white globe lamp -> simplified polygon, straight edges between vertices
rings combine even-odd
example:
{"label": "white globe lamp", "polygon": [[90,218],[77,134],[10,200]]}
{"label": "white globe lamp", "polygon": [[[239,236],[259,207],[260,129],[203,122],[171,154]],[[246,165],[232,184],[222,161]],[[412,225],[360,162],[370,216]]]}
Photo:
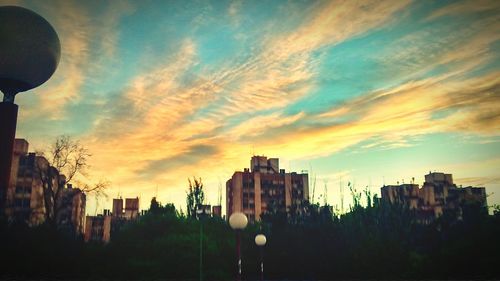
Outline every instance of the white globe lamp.
{"label": "white globe lamp", "polygon": [[266,243],[266,236],[262,234],[257,234],[255,238],[255,242],[257,246],[264,246]]}
{"label": "white globe lamp", "polygon": [[240,212],[235,212],[237,213],[234,213],[230,216],[229,221],[230,227],[235,230],[242,230],[247,226],[248,222],[246,215]]}

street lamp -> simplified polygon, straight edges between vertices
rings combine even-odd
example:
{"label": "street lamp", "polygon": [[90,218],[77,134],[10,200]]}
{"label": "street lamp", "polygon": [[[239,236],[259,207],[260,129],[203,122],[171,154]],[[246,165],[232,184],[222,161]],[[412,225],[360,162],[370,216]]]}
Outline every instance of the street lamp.
{"label": "street lamp", "polygon": [[58,35],[51,25],[39,15],[27,9],[16,6],[0,6],[0,90],[4,95],[3,100],[0,104],[0,118],[1,122],[0,131],[0,213],[4,213],[6,200],[6,193],[10,180],[11,166],[17,119],[18,107],[14,102],[16,94],[38,87],[49,79],[55,71],[59,62],[61,50]]}
{"label": "street lamp", "polygon": [[255,241],[256,245],[260,248],[260,259],[261,277],[261,281],[265,280],[264,279],[264,273],[263,254],[263,249],[266,243],[266,236],[263,234],[258,234],[257,236],[256,234]]}
{"label": "street lamp", "polygon": [[265,280],[264,279],[264,273],[263,254],[263,249],[266,243],[266,236],[263,234],[258,234],[257,236],[256,234],[255,241],[256,245],[260,248],[260,259],[261,277],[261,281]]}
{"label": "street lamp", "polygon": [[198,220],[199,218],[200,224],[200,230],[199,251],[200,249],[199,256],[200,254],[199,261],[199,280],[202,281],[203,279],[202,269],[203,267],[203,239],[202,241],[203,235],[203,222],[206,217],[210,215],[209,210],[206,209],[207,205],[201,205],[201,204],[197,206],[196,213]]}
{"label": "street lamp", "polygon": [[242,230],[247,226],[248,222],[246,215],[240,212],[236,212],[231,215],[229,219],[229,223],[231,228],[236,231],[236,240],[237,260],[238,270],[237,277],[237,281],[241,280],[242,269],[241,254],[241,230]]}

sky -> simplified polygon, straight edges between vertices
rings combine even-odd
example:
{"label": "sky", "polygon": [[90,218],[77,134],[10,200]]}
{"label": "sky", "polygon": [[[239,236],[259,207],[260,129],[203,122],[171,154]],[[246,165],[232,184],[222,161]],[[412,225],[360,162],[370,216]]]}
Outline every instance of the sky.
{"label": "sky", "polygon": [[84,144],[92,154],[87,182],[109,179],[108,199],[89,198],[87,213],[94,214],[111,207],[111,199],[118,196],[141,198],[141,208],[147,208],[153,195],[163,203],[171,202],[184,209],[188,177],[201,177],[205,185],[207,203],[216,204],[219,190],[235,171],[248,167],[252,154],[280,158],[280,167],[290,171],[308,171],[315,202],[327,202],[340,208],[340,186],[344,188],[344,212],[348,207],[350,199],[347,183],[352,182],[356,189],[379,193],[382,185],[413,181],[421,185],[428,171],[452,173],[457,185],[486,186],[489,205],[500,203],[500,1],[223,1],[6,1],[0,0],[0,4],[20,5],[39,13],[51,23],[60,37],[62,52],[58,68],[52,78],[40,87],[18,95],[19,112],[17,137],[28,139],[31,151],[45,149],[58,135],[68,135]]}

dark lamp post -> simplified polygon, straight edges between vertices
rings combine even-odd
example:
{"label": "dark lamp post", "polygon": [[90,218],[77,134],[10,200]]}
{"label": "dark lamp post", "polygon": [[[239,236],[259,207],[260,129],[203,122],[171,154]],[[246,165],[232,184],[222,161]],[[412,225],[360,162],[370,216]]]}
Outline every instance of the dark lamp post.
{"label": "dark lamp post", "polygon": [[236,231],[236,241],[237,261],[238,269],[237,276],[236,280],[239,281],[241,280],[242,271],[241,252],[241,230],[242,230],[247,226],[248,222],[248,220],[245,214],[239,212],[235,212],[237,213],[234,213],[230,216],[229,221],[230,227]]}
{"label": "dark lamp post", "polygon": [[203,279],[203,223],[206,218],[210,215],[205,208],[204,205],[198,205],[196,211],[197,218],[199,219],[200,225],[199,246],[199,280],[202,281]]}
{"label": "dark lamp post", "polygon": [[39,86],[49,79],[55,71],[59,62],[61,52],[59,39],[53,27],[41,16],[27,9],[16,6],[0,6],[0,90],[4,95],[3,100],[0,104],[0,208],[1,215],[5,211],[6,193],[10,179],[12,157],[17,119],[18,106],[14,103],[15,95]]}

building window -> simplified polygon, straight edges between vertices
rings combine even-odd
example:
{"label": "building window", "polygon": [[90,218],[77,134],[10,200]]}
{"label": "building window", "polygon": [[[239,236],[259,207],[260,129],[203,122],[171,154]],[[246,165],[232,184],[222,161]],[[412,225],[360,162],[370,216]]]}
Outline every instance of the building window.
{"label": "building window", "polygon": [[22,199],[15,199],[15,207],[22,207]]}
{"label": "building window", "polygon": [[24,208],[30,208],[30,199],[15,199],[15,203],[14,201],[15,207]]}

